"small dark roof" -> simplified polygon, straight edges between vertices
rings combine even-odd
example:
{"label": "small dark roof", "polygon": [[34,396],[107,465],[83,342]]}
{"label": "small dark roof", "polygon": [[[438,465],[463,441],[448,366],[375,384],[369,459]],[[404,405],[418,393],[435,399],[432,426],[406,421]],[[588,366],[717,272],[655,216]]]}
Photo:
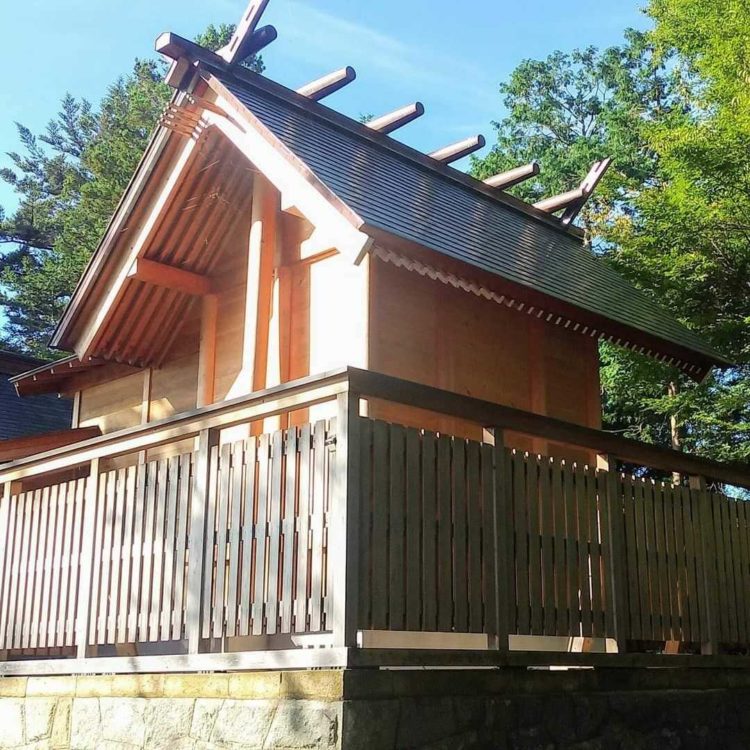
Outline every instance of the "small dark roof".
{"label": "small dark roof", "polygon": [[54,431],[69,429],[71,425],[72,405],[69,399],[59,398],[52,393],[24,398],[18,396],[14,385],[10,382],[10,378],[25,371],[44,364],[42,360],[27,356],[10,352],[0,351],[0,440],[29,436]]}
{"label": "small dark roof", "polygon": [[724,357],[589,251],[578,236],[513,205],[510,196],[494,197],[481,182],[440,165],[431,166],[425,156],[301,96],[279,85],[245,72],[238,77],[216,70],[219,81],[288,148],[310,168],[320,180],[369,225],[600,316],[697,353],[714,364],[728,364]]}

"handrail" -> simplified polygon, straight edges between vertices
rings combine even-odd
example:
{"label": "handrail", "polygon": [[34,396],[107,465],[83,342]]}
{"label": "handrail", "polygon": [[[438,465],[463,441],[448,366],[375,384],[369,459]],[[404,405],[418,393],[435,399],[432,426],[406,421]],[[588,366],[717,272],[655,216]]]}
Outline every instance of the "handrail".
{"label": "handrail", "polygon": [[488,427],[496,427],[589,449],[640,465],[667,471],[707,477],[728,484],[750,489],[750,467],[740,464],[724,463],[614,435],[602,430],[591,428],[465,395],[362,369],[348,368],[350,389],[364,397],[373,397],[472,421]]}
{"label": "handrail", "polygon": [[307,377],[230,400],[203,407],[145,424],[125,429],[11,462],[0,467],[0,484],[31,476],[81,465],[97,458],[106,458],[135,452],[198,435],[202,430],[226,428],[331,401],[339,394],[348,390],[348,373],[346,367],[318,375]]}
{"label": "handrail", "polygon": [[708,477],[717,481],[750,489],[750,467],[741,464],[723,463],[666,448],[647,444],[599,430],[369,370],[349,367],[303,378],[237,398],[41,453],[0,466],[0,483],[80,465],[91,460],[134,452],[195,436],[203,429],[225,428],[326,402],[347,391],[363,398],[377,398],[520,433],[581,447],[640,465],[671,472]]}

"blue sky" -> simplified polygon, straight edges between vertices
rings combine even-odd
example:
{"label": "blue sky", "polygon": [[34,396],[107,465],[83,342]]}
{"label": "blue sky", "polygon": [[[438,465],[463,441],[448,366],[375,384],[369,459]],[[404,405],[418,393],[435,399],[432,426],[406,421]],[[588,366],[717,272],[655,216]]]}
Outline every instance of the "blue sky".
{"label": "blue sky", "polygon": [[[492,141],[491,121],[503,115],[497,86],[522,59],[589,44],[604,46],[619,42],[626,26],[647,27],[647,20],[639,10],[645,0],[540,0],[522,3],[512,0],[477,0],[461,3],[444,0],[382,0],[371,2],[336,0],[272,0],[263,20],[277,26],[280,38],[264,53],[268,76],[293,88],[348,63],[356,68],[359,80],[326,102],[352,117],[366,112],[377,115],[418,99],[425,103],[427,115],[398,133],[398,137],[426,152],[481,131]],[[0,28],[5,29],[0,57],[6,73],[0,92],[0,166],[8,163],[5,153],[19,146],[13,121],[20,121],[38,132],[56,111],[61,96],[67,91],[97,102],[114,79],[131,68],[134,58],[152,55],[154,38],[166,29],[190,38],[211,23],[236,21],[244,9],[245,0],[4,0],[0,4]],[[12,209],[12,193],[0,184],[0,204]]]}

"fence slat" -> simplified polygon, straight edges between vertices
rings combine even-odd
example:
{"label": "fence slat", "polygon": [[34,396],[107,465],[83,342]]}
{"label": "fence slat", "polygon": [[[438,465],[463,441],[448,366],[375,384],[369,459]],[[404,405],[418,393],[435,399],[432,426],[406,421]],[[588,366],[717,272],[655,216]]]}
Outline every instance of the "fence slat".
{"label": "fence slat", "polygon": [[498,562],[496,550],[497,546],[497,526],[498,522],[495,504],[494,467],[494,449],[492,445],[485,443],[481,447],[481,512],[482,534],[482,564],[484,612],[484,631],[488,635],[490,648],[499,648],[499,627],[497,607],[497,569]]}
{"label": "fence slat", "polygon": [[451,459],[451,438],[446,435],[439,435],[437,442],[437,479],[438,531],[437,556],[438,560],[438,630],[443,632],[450,631],[453,625],[453,609],[454,605],[452,563],[453,556],[452,535]]}
{"label": "fence slat", "polygon": [[270,501],[268,544],[269,549],[268,562],[267,617],[266,631],[270,636],[279,631],[279,577],[281,534],[282,471],[283,432],[277,430],[272,437]]}
{"label": "fence slat", "polygon": [[226,443],[221,446],[219,457],[218,484],[218,492],[216,498],[216,528],[214,546],[214,555],[208,554],[207,559],[214,557],[212,568],[214,579],[211,604],[212,612],[212,624],[211,635],[215,638],[220,638],[224,635],[227,558],[227,544],[229,517],[230,492],[232,472],[231,459],[231,445]]}
{"label": "fence slat", "polygon": [[405,432],[406,467],[405,484],[405,547],[406,553],[404,557],[406,574],[405,579],[405,626],[407,630],[415,631],[420,629],[422,603],[420,581],[420,563],[422,558],[420,546],[421,509],[420,452],[420,434],[416,429],[408,428]]}
{"label": "fence slat", "polygon": [[286,456],[283,525],[283,550],[281,592],[281,633],[292,633],[293,595],[294,567],[293,569],[296,522],[297,472],[297,427],[292,427],[286,431]]}
{"label": "fence slat", "polygon": [[164,542],[163,584],[162,589],[160,635],[162,640],[170,640],[172,634],[173,606],[173,591],[175,579],[175,555],[179,484],[180,478],[180,464],[181,456],[173,456],[168,459],[168,484]]}
{"label": "fence slat", "polygon": [[554,578],[556,618],[555,633],[558,636],[564,636],[569,634],[569,603],[567,593],[567,578],[568,574],[566,552],[566,507],[564,494],[562,469],[558,461],[550,459],[552,501],[554,509],[554,531],[553,552],[555,568]]}
{"label": "fence slat", "polygon": [[[57,513],[60,495],[64,493],[64,484],[51,486],[44,505],[42,519],[42,532],[45,536],[43,572],[43,583],[41,592],[41,602],[37,617],[36,630],[33,640],[36,647],[45,648],[49,646],[55,647],[56,608],[58,601],[56,597],[59,596],[59,571],[55,563],[59,554],[59,545],[61,535],[58,530]],[[58,586],[58,592],[54,591],[56,582]]]}
{"label": "fence slat", "polygon": [[323,599],[323,590],[325,570],[323,565],[324,524],[326,480],[326,427],[324,421],[317,421],[313,429],[313,485],[311,523],[311,558],[310,603],[309,607],[310,615],[310,631],[319,632],[323,627],[322,611]]}
{"label": "fence slat", "polygon": [[125,483],[125,469],[118,469],[116,477],[116,484],[114,512],[114,523],[112,545],[110,552],[112,557],[111,580],[108,596],[108,616],[106,628],[106,638],[108,643],[116,643],[116,628],[118,616],[117,608],[119,592],[122,561],[122,541],[124,521],[126,488]]}
{"label": "fence slat", "polygon": [[535,635],[542,635],[543,631],[542,565],[541,560],[541,549],[540,496],[539,461],[537,454],[528,454],[526,460],[526,493],[525,502],[528,518],[528,540],[529,556],[528,560],[529,578],[530,632]]}
{"label": "fence slat", "polygon": [[468,628],[470,632],[483,632],[482,589],[482,571],[481,554],[482,536],[481,532],[482,526],[480,487],[480,444],[474,441],[469,441],[467,445],[467,524],[469,607],[469,624]]}
{"label": "fence slat", "polygon": [[680,588],[679,581],[678,554],[676,548],[676,528],[674,490],[672,485],[662,484],[660,493],[663,510],[664,533],[665,537],[664,558],[666,562],[667,597],[670,615],[670,633],[669,638],[674,641],[679,641],[681,637],[681,631],[679,597]]}
{"label": "fence slat", "polygon": [[527,517],[527,506],[525,494],[525,464],[523,454],[513,451],[512,456],[513,478],[513,496],[515,543],[515,577],[516,599],[515,628],[510,632],[522,634],[530,634],[530,611],[528,571],[529,567],[528,541],[529,529]]}
{"label": "fence slat", "polygon": [[[25,585],[24,617],[23,621],[22,648],[30,648],[32,640],[34,602],[38,587],[41,582],[41,578],[38,574],[39,541],[40,537],[39,520],[41,508],[43,502],[42,497],[43,490],[35,490],[33,494],[31,522],[31,529],[27,562],[25,567],[27,574]],[[43,489],[48,491],[48,487]]]}
{"label": "fence slat", "polygon": [[603,491],[599,489],[597,472],[594,467],[589,467],[585,473],[586,487],[586,498],[588,531],[591,579],[592,636],[597,637],[604,637],[606,633],[604,619],[604,599],[602,573],[602,536],[600,526],[600,509],[597,505],[597,500],[603,501]]}
{"label": "fence slat", "polygon": [[181,456],[180,465],[180,488],[178,506],[177,542],[175,564],[175,613],[173,623],[172,640],[183,640],[183,625],[185,613],[185,604],[184,595],[187,572],[188,524],[191,507],[191,485],[192,481],[191,470],[194,460],[194,454],[186,453]]}
{"label": "fence slat", "polygon": [[124,520],[122,554],[122,572],[119,598],[116,641],[121,642],[128,642],[127,626],[130,586],[132,585],[131,572],[133,553],[133,537],[135,486],[137,470],[137,466],[127,467],[123,506]]}
{"label": "fence slat", "polygon": [[[294,625],[295,632],[308,632],[309,594],[309,577],[311,569],[310,558],[310,540],[312,497],[311,471],[312,467],[312,442],[311,427],[308,423],[300,427],[299,440],[299,472],[297,554]],[[365,453],[370,457],[370,452],[368,448]]]}
{"label": "fence slat", "polygon": [[46,631],[47,617],[47,612],[43,621],[41,617],[42,609],[42,600],[46,598],[52,574],[53,551],[55,547],[54,533],[47,542],[49,504],[57,505],[57,498],[60,488],[58,484],[51,487],[45,487],[42,493],[42,500],[39,510],[39,541],[36,556],[36,584],[34,594],[34,607],[31,617],[31,624],[30,647],[37,648],[42,644],[41,631]]}
{"label": "fence slat", "polygon": [[422,591],[422,621],[424,630],[438,631],[438,580],[437,541],[438,529],[437,488],[436,463],[437,457],[436,435],[427,431],[422,438],[422,460],[421,464],[422,480]]}
{"label": "fence slat", "polygon": [[270,451],[268,435],[259,436],[258,445],[258,477],[257,518],[255,532],[255,576],[252,601],[252,635],[259,635],[264,632],[266,562],[268,525],[267,521],[268,505],[268,478]]}
{"label": "fence slat", "polygon": [[389,537],[390,541],[389,556],[389,628],[393,630],[403,630],[405,626],[404,538],[405,484],[405,429],[395,425],[390,427],[389,464],[390,483],[389,494]]}
{"label": "fence slat", "polygon": [[590,556],[589,547],[588,514],[586,506],[587,500],[585,471],[576,464],[573,469],[574,473],[575,493],[574,500],[576,508],[578,560],[580,609],[581,631],[583,636],[589,637],[593,636],[592,625]]}
{"label": "fence slat", "polygon": [[[219,531],[217,526],[218,522],[220,500],[218,494],[220,463],[220,447],[212,444],[209,451],[210,456],[206,489],[205,522],[205,540],[203,545],[202,578],[203,596],[201,614],[202,629],[201,633],[203,638],[208,640],[212,635],[213,619],[215,615],[213,607],[213,598],[217,572],[217,554],[216,549]],[[193,547],[193,538],[191,533],[191,555]]]}
{"label": "fence slat", "polygon": [[239,628],[239,636],[248,636],[251,631],[252,608],[253,564],[253,550],[256,542],[254,538],[255,520],[255,514],[257,510],[257,501],[256,484],[257,438],[253,436],[246,439],[244,449],[244,482],[243,505],[242,546],[242,579],[240,599]]}
{"label": "fence slat", "polygon": [[[360,560],[359,581],[360,594],[359,599],[358,629],[370,629],[372,597],[373,511],[373,455],[373,424],[371,420],[360,418],[360,495],[361,499],[360,518],[359,549]],[[300,453],[300,481],[298,521],[299,529],[297,575],[296,592],[302,590],[302,581],[306,582],[303,572],[307,564],[307,498],[303,495],[307,491],[304,486],[305,458],[308,452],[302,447]],[[297,606],[304,600],[297,594]],[[295,627],[296,632],[301,632],[299,628]],[[304,555],[302,543],[304,538]],[[295,622],[299,618],[295,614]],[[376,544],[382,543],[377,539]]]}
{"label": "fence slat", "polygon": [[244,441],[236,441],[232,447],[231,454],[232,471],[231,490],[231,519],[229,531],[229,562],[227,603],[226,612],[226,625],[224,635],[231,638],[237,634],[238,606],[241,585],[239,564],[240,556],[242,499],[244,454]]}
{"label": "fence slat", "polygon": [[539,462],[540,480],[540,506],[542,545],[543,620],[543,634],[547,636],[554,636],[556,632],[555,587],[555,563],[553,550],[555,533],[554,514],[554,508],[552,498],[550,461],[548,457],[541,457]]}
{"label": "fence slat", "polygon": [[[93,533],[93,527],[87,527],[85,517],[89,505],[93,505],[96,497],[95,487],[89,495],[89,485],[92,481],[90,476],[88,479],[80,479],[69,484],[68,494],[71,499],[71,518],[73,525],[72,548],[68,564],[68,574],[67,594],[68,606],[65,645],[72,646],[76,643],[76,632],[80,600],[86,601],[86,597],[90,597],[91,574],[90,565],[90,543]],[[85,618],[81,628],[85,639]]]}
{"label": "fence slat", "polygon": [[655,572],[658,579],[658,596],[656,600],[659,613],[660,629],[658,636],[658,640],[669,640],[671,636],[671,616],[669,600],[669,587],[667,573],[665,551],[666,553],[666,536],[664,526],[663,488],[661,484],[656,484],[652,482],[650,488],[652,498],[654,515],[654,558],[656,563]]}
{"label": "fence slat", "polygon": [[[65,624],[68,601],[70,594],[70,553],[73,542],[73,515],[75,508],[75,485],[71,483],[63,483],[59,485],[57,510],[50,504],[49,527],[49,540],[54,546],[54,552],[51,561],[53,567],[52,580],[48,579],[48,588],[44,598],[49,597],[49,607],[42,611],[41,620],[43,637],[39,641],[39,646],[65,646]],[[55,590],[55,575],[59,581],[57,593]],[[49,625],[54,625],[51,634]]]}
{"label": "fence slat", "polygon": [[127,641],[132,643],[138,641],[139,629],[139,613],[141,582],[141,574],[143,563],[144,521],[147,492],[148,470],[147,464],[143,463],[138,465],[137,469],[135,503],[135,512],[133,534],[133,545],[132,582],[130,588],[127,623]]}
{"label": "fence slat", "polygon": [[157,496],[158,468],[158,462],[152,461],[143,466],[147,474],[147,486],[145,502],[145,517],[143,531],[143,553],[141,591],[139,611],[137,640],[142,641],[149,640],[148,634],[149,616],[151,606],[153,566],[153,546]]}
{"label": "fence slat", "polygon": [[468,632],[468,578],[467,555],[467,509],[466,486],[466,442],[462,439],[454,438],[452,442],[453,452],[453,482],[452,486],[453,502],[453,516],[454,580],[455,614],[454,627],[457,632]]}
{"label": "fence slat", "polygon": [[563,494],[566,512],[566,549],[567,571],[567,606],[569,622],[566,635],[577,636],[581,634],[580,585],[579,572],[579,557],[577,547],[578,532],[575,493],[575,483],[574,464],[562,463],[560,468],[564,467]]}
{"label": "fence slat", "polygon": [[370,626],[374,629],[387,629],[389,594],[388,586],[389,554],[389,483],[388,476],[389,438],[388,427],[384,422],[374,421],[372,426],[373,430],[373,490],[372,513],[372,544],[371,548],[372,566],[371,576],[372,602]]}
{"label": "fence slat", "polygon": [[675,554],[676,558],[677,574],[678,601],[680,620],[680,640],[687,642],[695,640],[694,631],[696,620],[693,610],[693,602],[694,592],[690,591],[689,575],[692,562],[688,554],[687,531],[689,520],[685,515],[683,487],[675,486],[672,490],[671,504],[674,522]]}

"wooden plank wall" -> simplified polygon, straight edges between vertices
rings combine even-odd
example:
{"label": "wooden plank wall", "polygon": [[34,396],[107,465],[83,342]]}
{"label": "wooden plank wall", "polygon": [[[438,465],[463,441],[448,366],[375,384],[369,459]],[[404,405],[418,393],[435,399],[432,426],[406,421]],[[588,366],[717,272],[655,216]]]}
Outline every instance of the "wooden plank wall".
{"label": "wooden plank wall", "polygon": [[330,591],[327,573],[328,495],[331,452],[327,443],[332,434],[329,423],[320,421],[217,446],[212,453],[206,544],[203,577],[202,638],[318,632],[326,630]]}
{"label": "wooden plank wall", "polygon": [[[369,345],[369,368],[376,371],[593,427],[600,427],[600,399],[598,373],[598,350],[596,341],[487,300],[373,258],[371,262]],[[479,440],[482,429],[471,423],[398,405],[373,402],[368,415],[376,418]],[[593,459],[579,450],[557,446],[553,452],[546,442],[509,434],[507,444],[526,450],[584,460]]]}

